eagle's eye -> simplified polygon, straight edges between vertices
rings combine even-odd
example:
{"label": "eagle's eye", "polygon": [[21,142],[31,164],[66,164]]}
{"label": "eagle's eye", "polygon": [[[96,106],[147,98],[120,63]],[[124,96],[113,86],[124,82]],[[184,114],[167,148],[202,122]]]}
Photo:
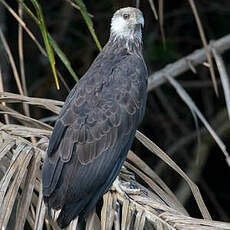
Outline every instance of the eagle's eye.
{"label": "eagle's eye", "polygon": [[128,19],[130,18],[130,15],[128,14],[123,14],[123,18],[127,20]]}

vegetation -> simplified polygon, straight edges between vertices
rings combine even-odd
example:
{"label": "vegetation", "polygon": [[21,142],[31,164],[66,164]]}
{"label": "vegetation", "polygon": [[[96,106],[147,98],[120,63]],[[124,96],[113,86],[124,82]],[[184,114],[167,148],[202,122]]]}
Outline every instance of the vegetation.
{"label": "vegetation", "polygon": [[[129,191],[125,194],[113,189],[104,195],[103,200],[90,215],[85,223],[78,228],[91,230],[128,229],[148,230],[159,229],[230,229],[230,219],[228,211],[230,186],[227,179],[230,174],[229,143],[228,139],[230,130],[230,100],[228,52],[230,48],[229,19],[230,4],[228,0],[212,1],[202,0],[196,3],[192,0],[184,1],[115,1],[89,1],[77,0],[55,1],[20,0],[10,1],[0,0],[0,143],[0,229],[59,229],[55,222],[49,222],[46,208],[42,200],[41,185],[41,169],[52,127],[69,91],[86,70],[108,38],[109,32],[109,21],[113,12],[119,7],[139,5],[145,16],[144,43],[144,52],[149,72],[149,94],[145,119],[136,135],[136,140],[121,172],[120,177]],[[67,229],[77,229],[77,219]],[[129,189],[131,183],[136,189]],[[58,213],[53,213],[54,220]]]}

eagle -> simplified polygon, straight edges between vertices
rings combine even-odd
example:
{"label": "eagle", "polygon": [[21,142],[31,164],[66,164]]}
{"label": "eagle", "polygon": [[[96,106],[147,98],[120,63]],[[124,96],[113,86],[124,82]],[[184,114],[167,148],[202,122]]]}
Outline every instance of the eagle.
{"label": "eagle", "polygon": [[57,220],[58,225],[63,228],[69,225],[72,220],[78,216],[84,219],[95,206],[99,200],[108,190],[118,175],[134,139],[136,131],[143,118],[145,112],[147,93],[147,79],[148,75],[146,66],[142,52],[142,28],[144,25],[144,20],[142,12],[138,8],[128,7],[117,10],[114,14],[111,21],[110,37],[107,43],[84,75],[77,83],[68,95],[59,115],[57,119],[50,139],[46,157],[43,164],[42,173],[43,198],[48,209],[61,210]]}

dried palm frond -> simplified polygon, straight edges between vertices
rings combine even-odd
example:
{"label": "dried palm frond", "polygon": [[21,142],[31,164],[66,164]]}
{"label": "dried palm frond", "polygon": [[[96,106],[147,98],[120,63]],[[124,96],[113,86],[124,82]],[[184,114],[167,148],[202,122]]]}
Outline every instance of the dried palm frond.
{"label": "dried palm frond", "polygon": [[209,66],[210,73],[214,88],[216,94],[218,95],[218,90],[216,78],[214,69],[213,64],[212,57],[211,59],[210,49],[209,51],[208,46],[204,30],[201,22],[200,17],[197,11],[196,5],[194,1],[195,0],[188,0],[194,15],[199,32],[201,38],[202,44],[203,44]]}
{"label": "dried palm frond", "polygon": [[213,54],[217,65],[221,80],[225,97],[226,105],[227,110],[229,118],[230,118],[230,87],[229,78],[225,65],[224,61],[222,57],[214,47],[212,50],[212,52]]}
{"label": "dried palm frond", "polygon": [[29,97],[21,95],[11,93],[7,92],[0,92],[0,100],[1,102],[14,103],[18,102],[21,103],[26,103],[32,105],[36,105],[51,111],[57,114],[59,113],[61,108],[58,106],[62,106],[63,104],[63,102],[55,100],[50,99],[46,99]]}
{"label": "dried palm frond", "polygon": [[[219,222],[206,219],[198,219],[190,217],[184,207],[182,206],[173,193],[154,171],[134,153],[130,151],[124,166],[121,171],[120,178],[123,185],[127,188],[124,193],[117,192],[113,187],[103,196],[104,203],[100,214],[93,210],[86,221],[85,229],[91,230],[132,229],[142,230],[161,229],[230,229],[230,223]],[[13,124],[1,125],[0,130],[0,225],[0,229],[6,229],[11,218],[19,230],[24,229],[26,221],[34,230],[42,229],[46,225],[48,230],[50,224],[53,229],[59,229],[55,222],[49,223],[45,205],[42,199],[41,182],[41,172],[42,160],[45,156],[49,137],[51,133],[42,122],[38,123],[35,119],[26,118],[32,125],[33,121],[36,125],[29,126]],[[137,131],[137,138],[148,148],[172,167],[185,178],[193,190],[194,196],[198,201],[201,210],[208,219],[209,217],[208,212],[196,187],[170,158],[144,135]],[[53,112],[57,113],[60,108],[61,102],[45,99],[32,98],[14,94],[6,93],[1,93],[0,101],[26,103],[33,105],[40,106]],[[78,220],[76,218],[67,229],[78,229]],[[33,144],[30,140],[31,137],[36,138],[37,142]],[[135,189],[130,189],[130,184],[134,185]],[[16,116],[23,116],[19,112]],[[58,212],[53,215],[57,217]],[[140,180],[136,180],[137,176]]]}
{"label": "dried palm frond", "polygon": [[227,152],[225,144],[223,142],[217,134],[213,129],[205,118],[189,95],[178,82],[174,79],[168,76],[165,77],[169,80],[169,81],[173,87],[174,87],[178,94],[182,99],[188,106],[193,114],[197,115],[206,128],[212,136],[223,153],[225,155],[226,161],[230,167],[230,160],[229,162],[230,157],[228,152]]}
{"label": "dried palm frond", "polygon": [[[204,63],[207,59],[206,55],[205,50],[204,48],[196,50],[195,51],[188,55],[180,59],[173,63],[171,63],[167,65],[163,68],[151,74],[148,79],[148,91],[151,91],[157,87],[158,87],[167,81],[167,77],[166,79],[165,76],[170,76],[174,78],[179,76],[183,73],[189,70],[196,72],[195,67],[200,64]],[[230,49],[230,34],[228,34],[215,41],[210,42],[208,46],[209,49],[212,49],[213,46],[216,51],[218,51],[219,55]]]}

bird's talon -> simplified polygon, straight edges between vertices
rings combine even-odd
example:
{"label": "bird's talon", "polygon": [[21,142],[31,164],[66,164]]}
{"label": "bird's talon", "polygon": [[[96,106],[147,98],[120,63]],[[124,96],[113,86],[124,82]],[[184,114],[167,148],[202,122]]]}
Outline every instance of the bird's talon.
{"label": "bird's talon", "polygon": [[119,181],[118,177],[114,182],[112,188],[112,190],[114,190],[123,195],[124,196],[128,196],[129,194],[136,195],[141,195],[139,194],[144,193],[147,194],[140,188],[138,188],[137,184],[134,182],[123,182]]}
{"label": "bird's talon", "polygon": [[137,189],[138,188],[137,184],[133,181],[131,181],[130,184],[130,189]]}
{"label": "bird's talon", "polygon": [[146,189],[142,188],[140,188],[141,193],[142,193],[147,196],[148,196],[148,191]]}

